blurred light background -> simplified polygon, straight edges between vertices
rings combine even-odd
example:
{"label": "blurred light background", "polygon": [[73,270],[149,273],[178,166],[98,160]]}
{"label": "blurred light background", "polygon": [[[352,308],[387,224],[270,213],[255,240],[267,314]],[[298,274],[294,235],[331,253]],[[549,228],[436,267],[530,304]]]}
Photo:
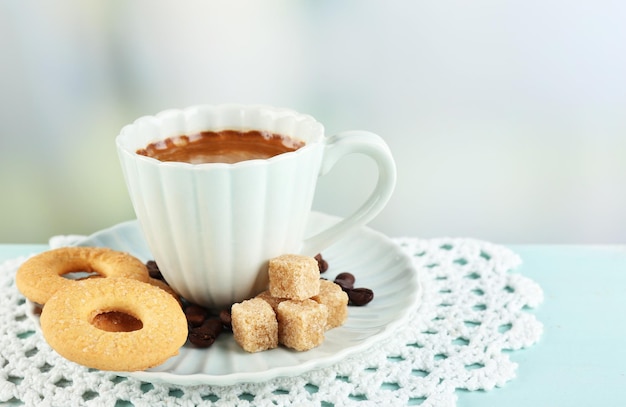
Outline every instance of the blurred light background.
{"label": "blurred light background", "polygon": [[[626,1],[391,0],[303,1],[150,1],[8,0],[0,2],[0,243],[45,242],[54,234],[87,234],[134,217],[115,152],[114,139],[121,127],[139,116],[200,103],[258,103],[289,107],[311,114],[324,123],[328,133],[358,128],[377,132],[389,143],[398,165],[398,185],[387,209],[370,224],[389,236],[472,237],[503,243],[626,243]],[[354,155],[320,181],[316,210],[346,216],[370,192],[376,172],[369,161]]]}

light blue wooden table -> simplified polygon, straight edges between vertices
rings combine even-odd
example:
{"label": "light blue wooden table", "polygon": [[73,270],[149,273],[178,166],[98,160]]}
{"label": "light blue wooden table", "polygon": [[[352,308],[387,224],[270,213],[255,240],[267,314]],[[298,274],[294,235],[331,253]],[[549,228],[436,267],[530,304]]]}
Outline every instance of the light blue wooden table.
{"label": "light blue wooden table", "polygon": [[[516,378],[500,388],[487,392],[459,392],[458,407],[476,406],[485,407],[497,406],[520,407],[600,406],[607,407],[626,405],[626,246],[581,246],[509,245],[511,249],[520,255],[524,264],[516,271],[534,280],[544,289],[545,301],[534,312],[544,325],[544,333],[539,343],[528,349],[512,352],[510,357],[519,364]],[[47,245],[0,245],[0,262],[47,249]]]}

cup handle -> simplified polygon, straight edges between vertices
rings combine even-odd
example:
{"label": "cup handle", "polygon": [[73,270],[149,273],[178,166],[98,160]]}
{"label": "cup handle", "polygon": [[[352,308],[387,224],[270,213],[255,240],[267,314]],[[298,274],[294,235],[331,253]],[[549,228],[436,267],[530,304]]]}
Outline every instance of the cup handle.
{"label": "cup handle", "polygon": [[322,231],[304,240],[301,253],[305,255],[314,256],[350,231],[367,223],[380,213],[387,203],[395,187],[396,179],[396,169],[394,161],[388,146],[381,137],[373,133],[365,131],[346,131],[327,138],[325,142],[324,151],[319,177],[329,172],[338,161],[349,154],[356,153],[365,155],[374,160],[378,168],[378,179],[374,189],[367,199],[354,213]]}

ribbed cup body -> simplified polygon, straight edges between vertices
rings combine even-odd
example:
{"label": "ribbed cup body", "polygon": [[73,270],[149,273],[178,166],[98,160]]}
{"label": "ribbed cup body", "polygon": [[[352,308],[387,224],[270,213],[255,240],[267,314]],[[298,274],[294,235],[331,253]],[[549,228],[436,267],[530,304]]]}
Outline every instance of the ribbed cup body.
{"label": "ribbed cup body", "polygon": [[[144,117],[123,128],[117,139],[118,152],[131,200],[148,246],[167,282],[187,300],[213,308],[224,307],[252,296],[267,286],[266,264],[269,259],[284,253],[299,253],[312,203],[323,154],[323,127],[311,117],[283,109],[255,106],[222,105],[218,106],[198,106],[182,110],[170,110],[157,115]],[[307,145],[294,152],[285,153],[269,159],[244,161],[234,164],[192,164],[176,162],[163,162],[136,154],[136,150],[152,142],[173,136],[207,130],[224,130],[228,129],[263,130],[303,140]]]}

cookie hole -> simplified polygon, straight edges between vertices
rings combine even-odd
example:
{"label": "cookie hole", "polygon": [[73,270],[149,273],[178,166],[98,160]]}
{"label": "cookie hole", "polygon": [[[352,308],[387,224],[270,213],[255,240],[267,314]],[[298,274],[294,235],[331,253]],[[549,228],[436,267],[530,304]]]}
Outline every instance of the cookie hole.
{"label": "cookie hole", "polygon": [[91,271],[75,270],[77,271],[72,271],[62,274],[61,277],[72,280],[81,280],[96,277],[103,277],[101,274],[95,271]]}
{"label": "cookie hole", "polygon": [[130,332],[139,330],[143,328],[143,324],[140,320],[129,314],[119,311],[105,311],[99,313],[94,316],[91,322],[92,325],[101,330],[111,332]]}

